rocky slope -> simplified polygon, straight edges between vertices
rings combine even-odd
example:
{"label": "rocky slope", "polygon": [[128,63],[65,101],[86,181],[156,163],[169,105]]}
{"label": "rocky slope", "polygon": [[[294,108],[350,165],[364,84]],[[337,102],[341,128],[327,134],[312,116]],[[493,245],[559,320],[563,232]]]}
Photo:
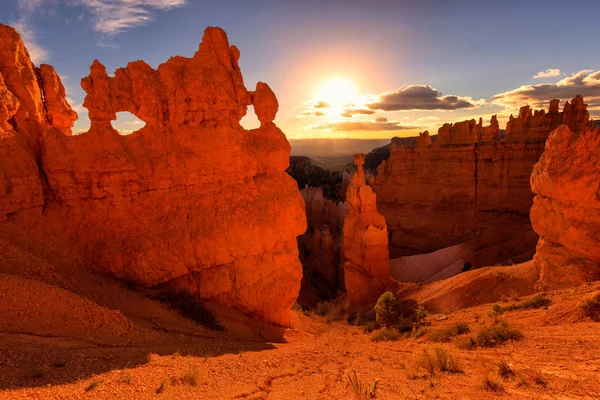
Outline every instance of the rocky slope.
{"label": "rocky slope", "polygon": [[[279,103],[268,85],[259,82],[254,92],[245,89],[238,64],[239,50],[229,44],[226,34],[218,28],[207,28],[198,52],[191,58],[173,57],[155,70],[142,61],[132,62],[109,78],[103,65],[96,60],[81,85],[87,93],[84,104],[88,109],[92,128],[82,135],[69,136],[76,115],[68,105],[60,79],[51,66],[34,67],[19,36],[12,28],[0,25],[0,193],[0,220],[23,226],[46,225],[54,227],[55,234],[72,243],[71,253],[79,255],[94,270],[137,285],[168,291],[186,291],[198,298],[229,306],[269,322],[286,325],[299,290],[302,275],[295,238],[306,229],[303,201],[293,180],[284,172],[289,162],[290,148],[283,133],[273,123]],[[129,111],[147,124],[129,136],[120,136],[110,123],[120,111]],[[247,131],[238,124],[251,103],[261,123],[260,128]]]}
{"label": "rocky slope", "polygon": [[565,105],[563,112],[559,112],[558,100],[552,100],[548,113],[542,110],[533,113],[530,107],[522,107],[518,117],[511,117],[507,125],[505,138],[501,138],[499,125],[495,117],[487,128],[473,120],[444,125],[439,130],[436,141],[432,144],[428,132],[421,134],[415,147],[391,146],[389,159],[380,165],[374,187],[378,200],[378,208],[385,217],[391,234],[390,244],[392,257],[428,252],[458,244],[479,237],[488,229],[523,225],[528,223],[533,197],[529,181],[534,164],[538,161],[549,133],[563,123],[578,129],[591,124],[582,97],[577,97]]}

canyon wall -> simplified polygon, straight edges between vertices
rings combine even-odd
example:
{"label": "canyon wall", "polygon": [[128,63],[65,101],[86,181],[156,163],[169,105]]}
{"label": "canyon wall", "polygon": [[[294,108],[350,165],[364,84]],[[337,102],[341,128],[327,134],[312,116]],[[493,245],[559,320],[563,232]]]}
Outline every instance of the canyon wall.
{"label": "canyon wall", "polygon": [[357,170],[352,176],[347,189],[346,198],[350,209],[344,219],[343,234],[343,244],[344,278],[349,302],[352,307],[374,301],[391,282],[387,227],[385,219],[377,210],[377,198],[371,187],[366,184],[363,167],[366,157],[362,154],[356,154],[354,160]]}
{"label": "canyon wall", "polygon": [[[217,28],[207,28],[198,51],[190,58],[175,56],[155,69],[142,61],[131,62],[108,77],[105,67],[96,60],[81,85],[87,94],[84,105],[89,111],[90,131],[70,137],[70,129],[77,115],[69,108],[59,77],[50,66],[34,67],[20,38],[12,28],[0,24],[0,220],[18,221],[25,212],[31,224],[48,224],[77,245],[77,250],[94,270],[137,285],[167,291],[185,291],[204,300],[211,300],[273,323],[288,325],[290,310],[298,295],[302,274],[295,237],[307,229],[303,201],[292,178],[284,172],[289,163],[290,147],[284,135],[273,122],[278,109],[278,101],[268,85],[258,82],[255,92],[246,90],[238,64],[239,50],[229,44],[225,32]],[[119,111],[129,111],[147,124],[129,136],[121,136],[111,125]],[[262,126],[246,131],[238,123],[252,104]]]}
{"label": "canyon wall", "polygon": [[491,228],[515,227],[529,224],[529,211],[532,205],[534,196],[529,183],[531,173],[542,152],[549,133],[563,123],[573,127],[586,126],[590,124],[583,99],[579,96],[565,104],[564,110],[560,113],[558,100],[551,101],[549,111],[541,110],[533,112],[529,106],[522,107],[517,118],[511,116],[506,128],[506,135],[501,139],[498,121],[494,116],[489,126],[483,126],[481,119],[477,122],[473,120],[442,125],[433,144],[427,131],[419,135],[416,145],[411,147],[399,147],[392,144],[389,159],[379,166],[374,186],[378,201],[378,208],[385,218],[391,233],[390,244],[391,256],[396,257],[434,251],[479,237]]}
{"label": "canyon wall", "polygon": [[343,286],[343,267],[340,261],[342,242],[342,232],[345,216],[348,212],[349,207],[346,202],[337,202],[324,197],[322,187],[316,188],[307,186],[300,191],[304,200],[308,228],[304,234],[298,237],[298,242],[301,262],[303,266],[303,277],[301,295],[298,301],[301,305],[312,306],[321,301],[332,299]]}
{"label": "canyon wall", "polygon": [[534,229],[540,236],[533,261],[540,272],[540,289],[552,289],[576,285],[600,279],[600,128],[592,129],[583,124],[586,116],[582,115],[552,132],[547,141],[545,150],[539,161],[535,166],[531,178],[531,187],[536,194],[531,211],[531,221]]}

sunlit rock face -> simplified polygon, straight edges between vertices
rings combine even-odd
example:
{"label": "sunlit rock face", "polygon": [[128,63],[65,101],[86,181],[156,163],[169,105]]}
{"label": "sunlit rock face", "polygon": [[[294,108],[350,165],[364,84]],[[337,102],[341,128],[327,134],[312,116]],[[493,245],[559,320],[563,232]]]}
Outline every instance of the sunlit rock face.
{"label": "sunlit rock face", "polygon": [[[239,50],[229,44],[225,32],[217,28],[207,28],[199,49],[192,58],[173,57],[155,70],[143,61],[132,62],[109,77],[104,66],[96,60],[81,85],[87,94],[84,105],[89,111],[91,129],[82,135],[70,136],[70,128],[76,116],[69,107],[58,75],[48,66],[34,68],[20,38],[11,28],[2,26],[0,32],[0,136],[0,190],[9,195],[0,197],[0,219],[30,208],[38,209],[40,220],[51,221],[62,235],[76,242],[88,263],[97,271],[141,286],[184,291],[237,309],[269,322],[289,325],[289,312],[298,294],[302,273],[295,237],[306,230],[304,205],[295,183],[285,172],[291,149],[284,135],[273,123],[278,107],[277,99],[267,84],[258,83],[255,91],[246,90],[238,64]],[[147,123],[142,129],[127,136],[120,135],[111,125],[117,112],[128,111]],[[261,125],[258,129],[245,131],[238,123],[252,103]]]}
{"label": "sunlit rock face", "polygon": [[388,236],[385,218],[377,212],[377,198],[371,187],[366,184],[363,168],[365,158],[363,154],[356,154],[353,160],[358,170],[353,174],[347,189],[346,198],[349,210],[344,220],[343,236],[344,275],[346,288],[350,305],[358,305],[367,303],[374,300],[383,292],[386,285],[390,280],[390,265],[388,245]]}
{"label": "sunlit rock face", "polygon": [[588,127],[587,119],[588,115],[582,100],[578,99],[571,106],[571,117],[568,125],[562,125],[550,134],[544,152],[535,166],[531,178],[532,191],[536,194],[531,212],[531,220],[533,227],[540,237],[533,260],[540,272],[540,281],[543,289],[551,289],[580,284],[600,279],[600,129]]}
{"label": "sunlit rock face", "polygon": [[64,87],[52,66],[46,65],[37,68],[32,64],[29,54],[17,32],[11,27],[0,24],[0,221],[6,220],[7,216],[22,210],[36,210],[40,213],[44,203],[43,184],[37,162],[40,157],[42,138],[50,131],[56,131],[70,136],[72,127],[77,115],[66,102]]}
{"label": "sunlit rock face", "polygon": [[501,137],[498,121],[494,116],[489,126],[483,126],[482,121],[471,120],[442,126],[433,145],[427,131],[419,136],[416,146],[408,147],[392,146],[389,159],[379,166],[374,188],[378,199],[378,209],[385,217],[391,234],[390,245],[392,257],[429,252],[461,243],[478,237],[491,228],[511,228],[528,224],[534,195],[530,187],[529,180],[534,166],[544,149],[544,145],[549,133],[563,123],[575,126],[589,125],[589,117],[581,109],[582,99],[578,96],[560,112],[558,99],[551,101],[549,111],[541,110],[533,112],[529,106],[522,107],[517,117],[511,117],[507,125],[505,137]]}

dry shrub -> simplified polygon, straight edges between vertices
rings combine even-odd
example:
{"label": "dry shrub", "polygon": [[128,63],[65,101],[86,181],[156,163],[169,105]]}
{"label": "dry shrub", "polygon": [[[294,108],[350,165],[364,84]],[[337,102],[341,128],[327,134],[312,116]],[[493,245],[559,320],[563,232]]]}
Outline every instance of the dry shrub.
{"label": "dry shrub", "polygon": [[490,327],[484,328],[478,332],[474,339],[475,345],[482,347],[494,347],[509,341],[517,341],[523,339],[524,335],[521,331],[511,326],[507,322],[503,321]]}
{"label": "dry shrub", "polygon": [[371,341],[375,342],[386,341],[397,341],[401,339],[402,337],[398,330],[393,328],[385,328],[387,329],[380,330],[375,332],[371,337]]}
{"label": "dry shrub", "polygon": [[504,360],[500,360],[497,364],[499,376],[505,380],[509,380],[508,379],[513,377],[516,375],[509,364],[505,361]]}
{"label": "dry shrub", "polygon": [[428,348],[423,349],[423,352],[416,358],[416,368],[425,370],[430,376],[434,376],[436,372],[459,373],[463,372],[461,364],[456,356],[449,351],[441,347],[436,347],[432,349]]}
{"label": "dry shrub", "polygon": [[458,336],[464,334],[471,332],[470,331],[469,325],[463,322],[458,322],[447,328],[434,332],[429,335],[429,339],[436,342],[446,342],[450,341],[452,337]]}
{"label": "dry shrub", "polygon": [[196,386],[200,384],[201,380],[201,374],[200,369],[191,365],[190,365],[188,369],[185,373],[180,379],[181,383],[186,384],[190,386]]}
{"label": "dry shrub", "polygon": [[600,291],[592,296],[581,301],[579,305],[580,310],[582,311],[584,315],[592,319],[592,320],[600,322]]}
{"label": "dry shrub", "polygon": [[505,311],[521,310],[526,309],[537,309],[549,306],[551,304],[551,300],[541,294],[536,294],[531,299],[524,302],[513,304],[504,308]]}
{"label": "dry shrub", "polygon": [[370,388],[366,383],[358,377],[356,370],[353,370],[348,376],[349,381],[354,393],[357,400],[362,400],[370,398],[375,398],[376,394],[376,390],[378,382],[378,379],[375,379]]}
{"label": "dry shrub", "polygon": [[364,333],[370,333],[380,328],[380,326],[378,322],[376,321],[371,321],[367,323],[362,328]]}
{"label": "dry shrub", "polygon": [[493,379],[488,376],[485,376],[482,381],[482,386],[483,390],[491,392],[505,392],[504,388],[501,383]]}

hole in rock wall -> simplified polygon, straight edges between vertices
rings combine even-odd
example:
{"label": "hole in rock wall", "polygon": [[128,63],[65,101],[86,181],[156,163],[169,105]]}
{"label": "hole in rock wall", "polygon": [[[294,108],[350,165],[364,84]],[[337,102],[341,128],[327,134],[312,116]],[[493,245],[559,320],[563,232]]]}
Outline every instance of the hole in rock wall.
{"label": "hole in rock wall", "polygon": [[145,122],[141,120],[134,115],[128,112],[117,112],[116,115],[117,116],[116,120],[111,121],[113,128],[117,130],[121,135],[129,135],[137,131],[145,126]]}
{"label": "hole in rock wall", "polygon": [[249,105],[251,106],[248,106],[246,115],[240,120],[240,123],[243,128],[247,130],[251,129],[255,129],[260,127],[260,122],[257,117],[255,113],[253,105]]}

